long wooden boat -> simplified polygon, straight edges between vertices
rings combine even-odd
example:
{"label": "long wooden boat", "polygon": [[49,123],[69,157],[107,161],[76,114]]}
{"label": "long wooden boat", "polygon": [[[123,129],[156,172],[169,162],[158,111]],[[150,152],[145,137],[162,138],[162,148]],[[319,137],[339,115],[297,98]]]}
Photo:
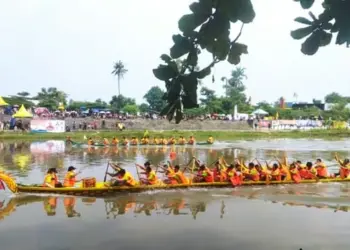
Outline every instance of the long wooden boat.
{"label": "long wooden boat", "polygon": [[[114,195],[120,193],[138,193],[147,191],[162,190],[187,189],[212,188],[232,188],[232,184],[225,182],[203,183],[182,184],[172,185],[166,185],[162,183],[155,185],[140,185],[133,187],[108,187],[102,182],[96,183],[96,187],[84,188],[80,187],[68,188],[49,188],[36,185],[27,185],[17,184],[11,176],[2,172],[0,175],[0,179],[7,185],[8,189],[14,193],[32,193],[53,194],[57,194],[79,196],[83,196],[102,197]],[[245,186],[272,185],[297,184],[292,181],[272,181],[268,182],[262,181],[248,181],[241,184]],[[308,184],[320,182],[322,183],[343,182],[350,182],[350,179],[332,178],[327,179],[311,180],[303,180],[298,184]]]}
{"label": "long wooden boat", "polygon": [[197,142],[194,144],[187,144],[189,143],[183,144],[169,144],[165,145],[159,144],[135,144],[137,145],[131,144],[125,145],[121,144],[115,145],[105,145],[102,143],[96,143],[93,145],[88,145],[87,143],[81,142],[69,141],[71,142],[66,142],[66,144],[71,145],[77,147],[137,147],[142,146],[140,147],[151,146],[169,147],[172,146],[186,146],[205,145],[211,145],[214,143],[202,142]]}

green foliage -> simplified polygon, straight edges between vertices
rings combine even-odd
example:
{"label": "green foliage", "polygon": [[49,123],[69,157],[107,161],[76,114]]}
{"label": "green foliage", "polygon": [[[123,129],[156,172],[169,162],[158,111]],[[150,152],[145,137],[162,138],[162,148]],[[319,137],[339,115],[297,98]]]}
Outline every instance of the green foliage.
{"label": "green foliage", "polygon": [[28,98],[30,95],[30,93],[25,91],[23,91],[18,93],[17,92],[17,96],[23,97],[24,98]]}
{"label": "green foliage", "polygon": [[4,101],[8,103],[8,104],[12,106],[15,105],[20,105],[22,104],[27,108],[35,106],[33,102],[26,98],[19,96],[13,96],[9,97],[3,97]]}
{"label": "green foliage", "polygon": [[327,103],[350,103],[350,97],[347,97],[341,96],[339,93],[333,92],[331,93],[327,95],[326,94],[325,101]]}
{"label": "green foliage", "polygon": [[[232,64],[238,64],[240,61],[240,55],[248,53],[246,45],[237,42],[242,30],[237,30],[238,35],[235,39],[231,40],[231,23],[235,23],[239,21],[241,24],[253,21],[255,14],[250,0],[199,0],[199,2],[195,2],[190,5],[191,14],[187,14],[180,18],[178,25],[182,34],[173,35],[173,40],[174,44],[170,50],[170,55],[162,54],[161,59],[165,62],[153,70],[155,77],[164,82],[167,90],[165,97],[168,105],[162,110],[161,115],[166,115],[169,120],[173,119],[176,112],[176,122],[180,122],[182,115],[184,109],[198,108],[197,97],[197,87],[200,80],[211,74],[211,68],[218,62],[227,60]],[[199,56],[203,49],[212,54],[213,60],[209,65],[201,69],[198,66]],[[175,60],[184,57],[186,58],[182,60],[182,65],[178,67]]]}
{"label": "green foliage", "polygon": [[63,103],[65,106],[67,103],[67,95],[64,91],[60,91],[55,87],[50,87],[48,88],[42,88],[40,92],[38,93],[36,97],[32,98],[39,101],[38,106],[41,107],[45,107],[51,110],[57,109],[59,105],[59,103]]}
{"label": "green foliage", "polygon": [[124,106],[122,110],[123,110],[123,112],[133,115],[136,115],[139,111],[139,107],[135,104],[128,104]]}
{"label": "green foliage", "polygon": [[159,112],[165,107],[166,103],[164,99],[163,99],[165,92],[158,87],[159,86],[153,86],[155,87],[151,87],[151,89],[145,94],[143,98],[148,102],[149,106],[149,108],[153,111]]}
{"label": "green foliage", "polygon": [[[336,40],[336,44],[341,45],[345,44],[348,48],[350,44],[350,0],[324,0],[322,6],[324,10],[317,18],[311,11],[309,13],[311,20],[304,17],[299,17],[294,20],[297,22],[308,26],[306,27],[295,30],[291,32],[291,36],[295,39],[302,39],[307,37],[302,45],[301,50],[305,55],[314,55],[318,51],[320,47],[329,45],[331,42],[333,34],[337,35]],[[307,9],[311,8],[314,3],[314,0],[294,0],[301,3],[302,8]]]}
{"label": "green foliage", "polygon": [[117,111],[121,111],[127,105],[136,105],[136,103],[135,99],[126,97],[122,96],[124,95],[121,95],[117,96],[112,96],[112,101],[111,99],[110,104],[112,108],[113,109]]}
{"label": "green foliage", "polygon": [[80,110],[81,107],[85,107],[87,109],[95,108],[98,109],[103,109],[108,108],[108,107],[107,103],[103,102],[98,102],[98,100],[94,101],[96,102],[91,102],[75,101],[71,100],[73,101],[70,101],[68,106],[67,107],[68,110]]}
{"label": "green foliage", "polygon": [[149,109],[150,109],[148,104],[144,103],[143,102],[140,106],[139,104],[139,109],[141,113],[145,113],[149,111]]}

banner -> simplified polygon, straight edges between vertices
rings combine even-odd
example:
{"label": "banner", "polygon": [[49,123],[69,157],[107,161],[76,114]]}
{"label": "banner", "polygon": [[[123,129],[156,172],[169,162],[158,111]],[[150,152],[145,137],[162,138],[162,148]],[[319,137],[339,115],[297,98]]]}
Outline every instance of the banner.
{"label": "banner", "polygon": [[30,125],[31,130],[32,132],[43,133],[60,133],[65,132],[65,121],[63,120],[31,120]]}

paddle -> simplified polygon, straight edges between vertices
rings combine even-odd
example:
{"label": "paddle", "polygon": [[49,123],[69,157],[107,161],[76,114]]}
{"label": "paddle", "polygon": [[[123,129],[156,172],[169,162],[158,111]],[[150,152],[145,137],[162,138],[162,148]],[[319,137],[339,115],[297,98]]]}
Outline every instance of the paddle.
{"label": "paddle", "polygon": [[109,169],[109,165],[110,165],[109,161],[108,161],[106,169],[104,178],[104,182],[106,182],[108,169]]}
{"label": "paddle", "polygon": [[144,184],[141,182],[140,175],[139,171],[138,166],[139,165],[135,164],[138,177],[139,181],[139,184],[140,186]]}

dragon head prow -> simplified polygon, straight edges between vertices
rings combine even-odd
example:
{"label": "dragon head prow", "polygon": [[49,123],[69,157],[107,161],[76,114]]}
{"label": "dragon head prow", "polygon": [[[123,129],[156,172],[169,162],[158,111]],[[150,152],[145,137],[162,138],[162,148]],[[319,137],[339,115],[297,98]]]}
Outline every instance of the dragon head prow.
{"label": "dragon head prow", "polygon": [[0,170],[0,181],[1,181],[6,184],[7,187],[11,192],[16,193],[17,193],[18,189],[17,190],[17,185],[15,180],[11,175],[10,173],[6,173],[6,172]]}

